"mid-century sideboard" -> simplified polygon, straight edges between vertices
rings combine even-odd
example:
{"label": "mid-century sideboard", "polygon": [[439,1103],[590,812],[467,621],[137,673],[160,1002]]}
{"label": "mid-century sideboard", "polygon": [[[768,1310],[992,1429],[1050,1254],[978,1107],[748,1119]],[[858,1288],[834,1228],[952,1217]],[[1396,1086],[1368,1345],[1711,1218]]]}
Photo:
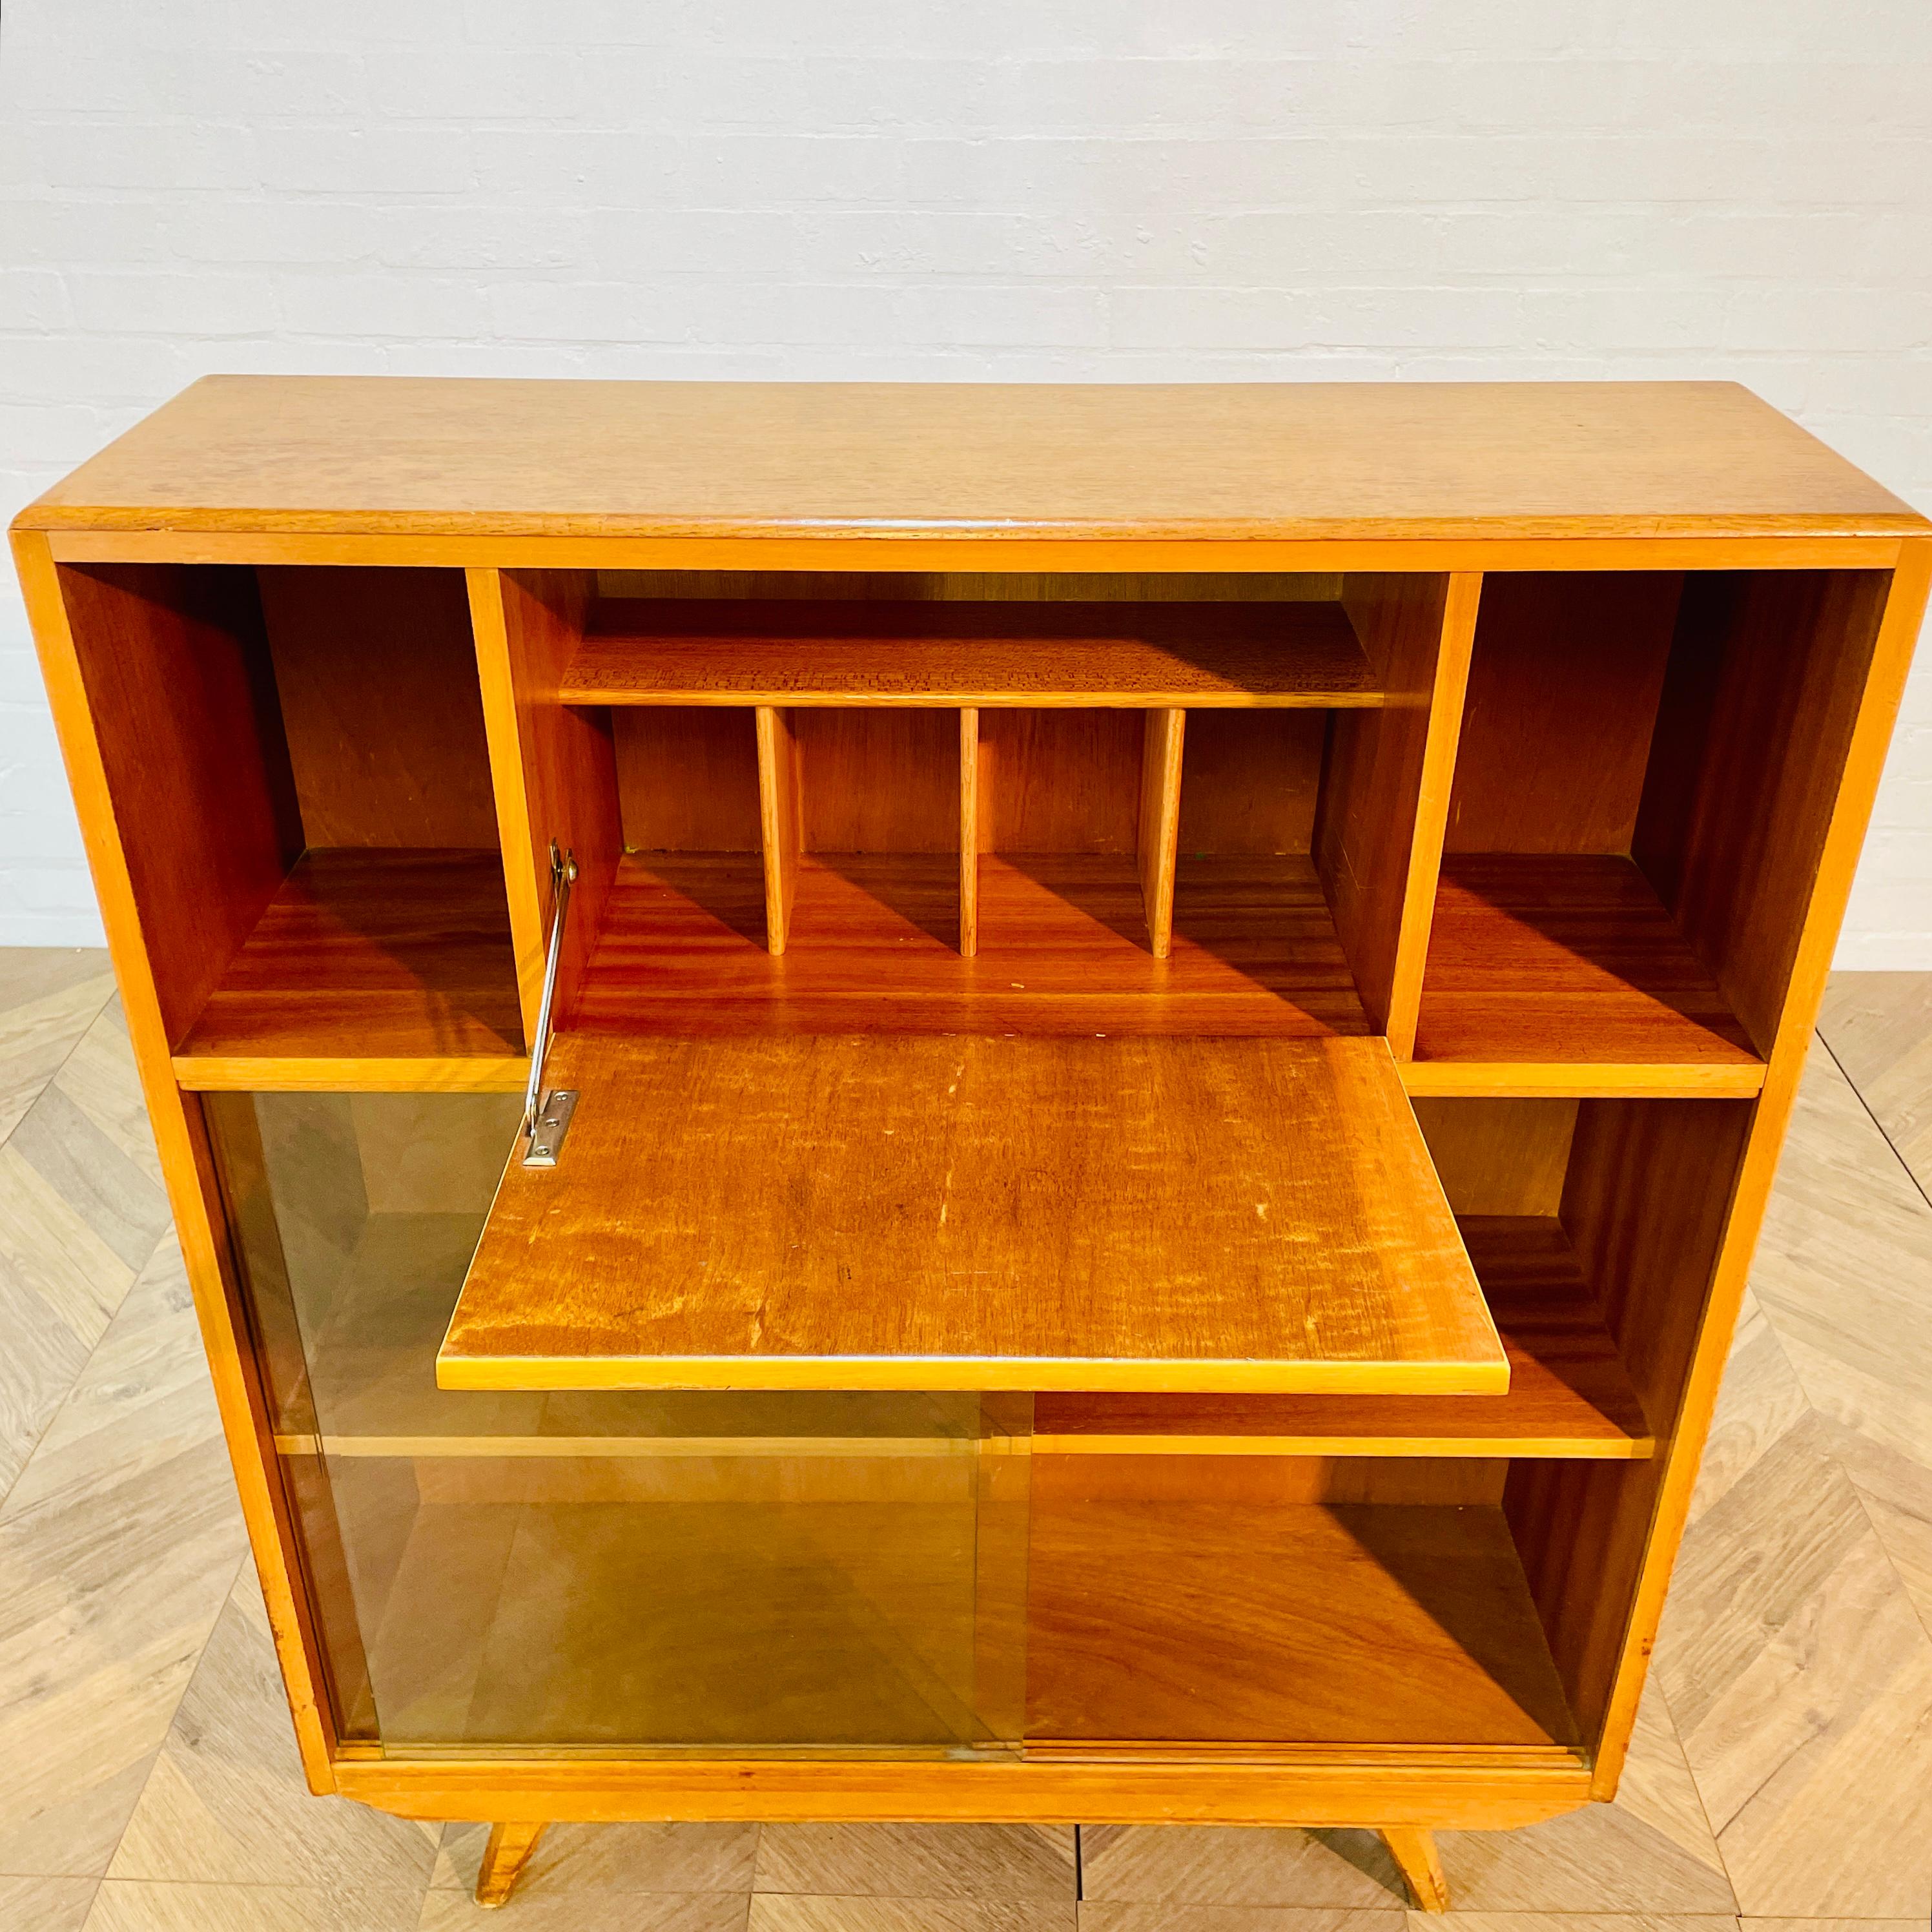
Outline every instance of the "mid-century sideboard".
{"label": "mid-century sideboard", "polygon": [[492,1820],[478,1897],[500,1903],[545,1820],[708,1818],[1276,1823],[1379,1828],[1423,1905],[1445,1902],[1432,1829],[1516,1826],[1613,1795],[1738,1302],[1927,592],[1932,525],[1744,390],[1724,383],[1011,387],[213,378],[194,385],[22,512],[13,535],[310,1786],[412,1816]]}

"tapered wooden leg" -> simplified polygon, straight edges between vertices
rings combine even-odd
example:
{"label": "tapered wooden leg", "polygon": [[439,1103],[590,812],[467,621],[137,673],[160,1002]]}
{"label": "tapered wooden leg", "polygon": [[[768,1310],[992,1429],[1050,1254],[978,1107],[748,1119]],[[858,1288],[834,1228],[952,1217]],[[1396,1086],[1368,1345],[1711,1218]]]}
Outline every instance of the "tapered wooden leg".
{"label": "tapered wooden leg", "polygon": [[507,1904],[517,1879],[545,1828],[544,1822],[512,1822],[496,1823],[491,1827],[479,1870],[475,1896],[478,1906],[496,1908]]}
{"label": "tapered wooden leg", "polygon": [[1430,1831],[1418,1828],[1386,1828],[1381,1832],[1390,1853],[1403,1875],[1419,1910],[1438,1913],[1449,1910],[1448,1889]]}

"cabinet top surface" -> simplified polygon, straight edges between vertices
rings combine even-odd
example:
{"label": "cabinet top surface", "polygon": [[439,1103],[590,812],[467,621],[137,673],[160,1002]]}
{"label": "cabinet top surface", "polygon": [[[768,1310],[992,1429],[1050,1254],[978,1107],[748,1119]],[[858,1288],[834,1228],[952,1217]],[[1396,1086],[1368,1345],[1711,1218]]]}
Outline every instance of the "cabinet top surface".
{"label": "cabinet top surface", "polygon": [[1900,536],[1932,532],[1932,524],[1748,391],[1733,383],[1306,383],[1127,386],[764,383],[213,376],[198,382],[46,492],[16,520],[22,528],[578,537],[897,536],[1268,538]]}

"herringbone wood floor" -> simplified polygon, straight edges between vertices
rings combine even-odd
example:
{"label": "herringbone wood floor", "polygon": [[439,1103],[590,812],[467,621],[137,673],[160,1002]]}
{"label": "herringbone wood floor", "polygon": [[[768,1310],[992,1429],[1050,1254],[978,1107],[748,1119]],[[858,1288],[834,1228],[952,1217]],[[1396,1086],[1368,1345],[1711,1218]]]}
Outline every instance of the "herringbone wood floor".
{"label": "herringbone wood floor", "polygon": [[[419,1826],[304,1793],[111,982],[97,953],[0,952],[0,1928],[19,1932],[390,1932],[468,1925],[480,1828]],[[1465,1932],[1635,1932],[1926,1926],[1932,1890],[1932,976],[1866,975],[1834,983],[1772,1210],[1620,1801],[1515,1834],[1448,1836],[1442,1850]],[[1405,1907],[1387,1860],[1366,1834],[1227,1831],[641,1826],[556,1828],[541,1850],[504,1924],[583,1932],[1385,1932]]]}

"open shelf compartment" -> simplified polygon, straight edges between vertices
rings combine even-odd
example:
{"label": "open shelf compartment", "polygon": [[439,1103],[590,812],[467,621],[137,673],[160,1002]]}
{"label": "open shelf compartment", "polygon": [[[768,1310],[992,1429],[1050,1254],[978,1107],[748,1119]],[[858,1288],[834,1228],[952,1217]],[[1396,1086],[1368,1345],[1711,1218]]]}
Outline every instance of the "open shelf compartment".
{"label": "open shelf compartment", "polygon": [[508,1086],[517,1080],[524,1038],[491,778],[464,573],[449,570],[104,564],[62,566],[61,586],[82,676],[88,688],[176,1076],[188,1088],[268,1085]]}
{"label": "open shelf compartment", "polygon": [[[552,839],[574,854],[581,869],[557,995],[565,1020],[590,1029],[643,1033],[911,1031],[1354,1036],[1386,1026],[1418,840],[1422,759],[1450,580],[1445,577],[920,577],[876,574],[501,572],[492,578],[501,618],[479,624],[486,658],[498,622],[519,707],[492,725],[497,766],[521,772],[534,870],[519,958],[536,957]],[[1148,654],[1216,664],[1211,687],[1148,673]],[[934,654],[963,653],[972,674],[937,676]],[[863,675],[826,672],[832,649],[863,662]]]}
{"label": "open shelf compartment", "polygon": [[1496,574],[1484,582],[1415,1039],[1412,1091],[1671,1092],[1748,1096],[1757,1092],[1783,1012],[1837,788],[1820,777],[1841,770],[1890,578],[1878,571],[1654,572]]}
{"label": "open shelf compartment", "polygon": [[1485,1750],[1572,1754],[1579,1732],[1504,1507],[1508,1463],[1379,1460],[1334,1464],[1318,1457],[1141,1460],[1035,1454],[1032,1481],[1026,1737],[1028,1756],[1092,1756],[1198,1744],[1264,1756],[1270,1748],[1443,1748],[1478,1755]]}

